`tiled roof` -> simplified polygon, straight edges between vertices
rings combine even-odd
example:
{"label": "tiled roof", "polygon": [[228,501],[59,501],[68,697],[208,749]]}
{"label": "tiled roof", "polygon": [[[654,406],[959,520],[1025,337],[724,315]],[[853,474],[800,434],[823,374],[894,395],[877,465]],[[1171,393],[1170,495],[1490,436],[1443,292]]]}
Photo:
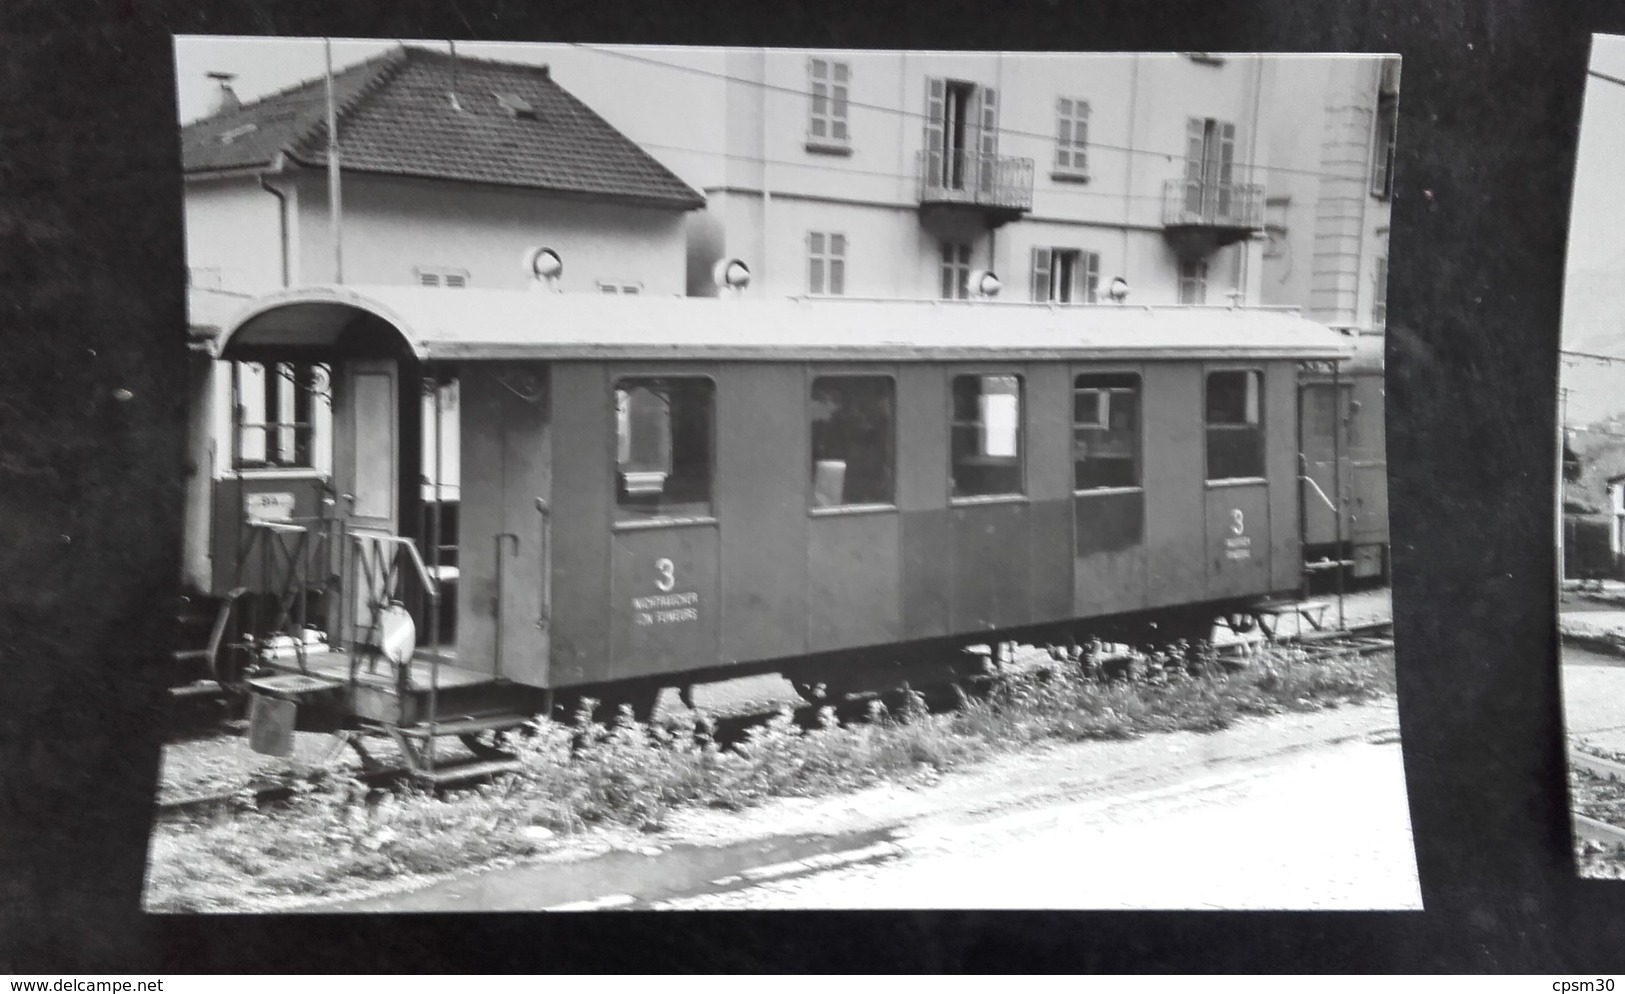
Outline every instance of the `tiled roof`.
{"label": "tiled roof", "polygon": [[[681,210],[703,207],[703,197],[550,78],[547,68],[458,57],[455,64],[457,107],[452,102],[453,61],[449,54],[404,46],[333,74],[341,167],[346,171],[499,185],[626,200]],[[186,174],[270,166],[281,152],[292,162],[311,167],[326,167],[326,91],[324,79],[318,78],[186,126],[182,129],[182,162]]]}

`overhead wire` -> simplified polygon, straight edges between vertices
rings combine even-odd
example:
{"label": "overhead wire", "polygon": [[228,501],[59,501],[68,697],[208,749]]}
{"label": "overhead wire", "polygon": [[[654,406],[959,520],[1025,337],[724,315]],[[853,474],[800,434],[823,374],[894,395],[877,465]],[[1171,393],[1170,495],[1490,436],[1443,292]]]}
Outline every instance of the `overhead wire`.
{"label": "overhead wire", "polygon": [[1609,362],[1625,362],[1625,356],[1610,355],[1570,349],[1560,349],[1560,355]]}
{"label": "overhead wire", "polygon": [[[834,167],[821,162],[807,162],[740,153],[725,152],[670,145],[647,141],[638,141],[641,148],[673,152],[800,169],[829,171],[843,176],[856,175],[895,179],[916,180],[917,174],[852,167]],[[1045,195],[1106,198],[1116,201],[1129,200],[1164,201],[1165,194],[1126,194],[1109,191],[1080,190],[1068,187],[1047,189]],[[780,191],[775,191],[775,196],[783,195]]]}
{"label": "overhead wire", "polygon": [[[698,67],[682,65],[581,42],[570,42],[571,46],[587,51],[670,70],[708,77],[726,82],[804,98],[809,96],[808,90],[739,77]],[[1326,179],[1365,181],[1364,173],[1356,175],[1247,162],[1233,162],[1233,166],[1245,169]],[[1163,159],[1168,162],[1188,158],[1185,152],[1170,152],[1090,141],[1084,146],[1089,150],[1102,150]],[[851,100],[846,101],[848,108],[860,108],[923,121],[931,120],[926,114],[888,105]],[[1056,135],[999,127],[999,137],[1013,136],[1048,143],[1056,141]]]}

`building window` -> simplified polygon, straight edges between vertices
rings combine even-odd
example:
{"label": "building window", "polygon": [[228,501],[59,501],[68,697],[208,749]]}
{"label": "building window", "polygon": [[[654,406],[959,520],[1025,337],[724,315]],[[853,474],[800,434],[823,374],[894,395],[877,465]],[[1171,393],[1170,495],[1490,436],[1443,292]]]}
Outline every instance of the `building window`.
{"label": "building window", "polygon": [[469,282],[469,275],[466,270],[437,267],[416,267],[415,274],[419,285],[427,287],[466,288]]}
{"label": "building window", "polygon": [[940,246],[941,262],[941,299],[966,299],[968,296],[971,250],[970,244],[944,243]]}
{"label": "building window", "polygon": [[1073,453],[1075,491],[1115,488],[1132,488],[1140,486],[1140,376],[1130,373],[1081,375],[1075,378],[1073,396]]}
{"label": "building window", "polygon": [[1208,268],[1206,261],[1200,260],[1181,260],[1179,267],[1179,304],[1199,305],[1206,303],[1206,292]]}
{"label": "building window", "polygon": [[1386,302],[1388,282],[1388,261],[1386,257],[1379,257],[1376,261],[1375,283],[1372,310],[1372,326],[1374,330],[1384,330],[1386,326]]}
{"label": "building window", "polygon": [[617,521],[633,521],[660,518],[699,518],[712,516],[712,470],[714,386],[710,379],[698,377],[630,378],[618,381],[615,392],[617,441]]}
{"label": "building window", "polygon": [[1265,239],[1262,255],[1267,259],[1285,258],[1289,250],[1289,216],[1291,208],[1290,196],[1271,196],[1266,200],[1264,225]]}
{"label": "building window", "polygon": [[847,243],[844,234],[812,232],[808,235],[809,255],[809,293],[813,295],[831,295],[838,296],[844,294],[844,268]]}
{"label": "building window", "polygon": [[895,383],[888,376],[833,376],[816,378],[811,385],[811,480],[813,508],[858,505],[889,505],[895,502]]}
{"label": "building window", "polygon": [[954,497],[1018,495],[1023,492],[1022,412],[1022,379],[1015,375],[958,375],[952,379],[951,459],[951,492]]}
{"label": "building window", "polygon": [[1093,303],[1098,301],[1100,273],[1100,261],[1098,253],[1062,248],[1036,247],[1033,250],[1032,277],[1032,299],[1036,302],[1065,303]]}
{"label": "building window", "polygon": [[809,75],[810,113],[807,145],[811,150],[845,150],[849,144],[848,113],[849,69],[848,63],[812,58],[809,62]]}
{"label": "building window", "polygon": [[1206,382],[1206,478],[1210,481],[1264,477],[1264,435],[1262,417],[1262,372],[1256,369],[1209,372]]}
{"label": "building window", "polygon": [[633,281],[611,280],[598,280],[597,286],[601,294],[616,295],[640,295],[643,284]]}
{"label": "building window", "polygon": [[1371,191],[1373,196],[1383,199],[1391,198],[1393,190],[1393,171],[1398,119],[1397,110],[1400,63],[1398,59],[1384,59],[1380,70],[1378,99],[1376,108]]}
{"label": "building window", "polygon": [[[1208,118],[1187,118],[1187,149],[1184,186],[1184,212],[1189,217],[1200,218],[1208,222],[1231,219],[1237,213],[1234,156],[1236,129],[1235,124]],[[1244,199],[1240,205],[1245,210],[1247,203]]]}
{"label": "building window", "polygon": [[998,106],[996,90],[970,82],[929,77],[926,92],[925,132],[923,148],[926,185],[930,188],[991,194],[998,179]]}
{"label": "building window", "polygon": [[1075,179],[1087,177],[1087,145],[1089,105],[1086,101],[1061,96],[1057,104],[1057,137],[1055,157],[1055,172],[1058,178],[1070,178]]}
{"label": "building window", "polygon": [[315,440],[318,405],[329,404],[327,368],[308,363],[259,363],[237,362],[231,364],[233,406],[233,468],[238,470],[272,468],[315,468]]}

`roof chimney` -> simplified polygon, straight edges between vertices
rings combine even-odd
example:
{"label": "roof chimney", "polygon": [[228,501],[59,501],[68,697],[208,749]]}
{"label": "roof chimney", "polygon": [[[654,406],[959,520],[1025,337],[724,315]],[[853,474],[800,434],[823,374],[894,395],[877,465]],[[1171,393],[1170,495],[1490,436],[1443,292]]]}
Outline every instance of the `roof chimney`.
{"label": "roof chimney", "polygon": [[210,116],[237,110],[241,105],[241,101],[235,93],[231,84],[238,74],[226,72],[215,71],[206,73],[207,77],[218,82],[219,90],[210,111]]}

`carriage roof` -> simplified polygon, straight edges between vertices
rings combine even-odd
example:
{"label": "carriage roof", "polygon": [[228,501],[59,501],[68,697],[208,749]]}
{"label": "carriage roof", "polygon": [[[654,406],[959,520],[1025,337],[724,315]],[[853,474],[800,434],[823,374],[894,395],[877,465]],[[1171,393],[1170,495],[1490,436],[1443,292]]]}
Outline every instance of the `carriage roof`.
{"label": "carriage roof", "polygon": [[334,347],[355,321],[368,314],[391,327],[420,360],[686,359],[743,360],[930,361],[934,360],[1345,359],[1354,353],[1353,339],[1284,309],[1123,305],[1041,305],[988,301],[889,301],[837,298],[765,300],[551,293],[544,290],[444,289],[409,286],[316,286],[279,292],[253,301],[222,323],[214,354],[227,359],[283,348],[307,350]]}

